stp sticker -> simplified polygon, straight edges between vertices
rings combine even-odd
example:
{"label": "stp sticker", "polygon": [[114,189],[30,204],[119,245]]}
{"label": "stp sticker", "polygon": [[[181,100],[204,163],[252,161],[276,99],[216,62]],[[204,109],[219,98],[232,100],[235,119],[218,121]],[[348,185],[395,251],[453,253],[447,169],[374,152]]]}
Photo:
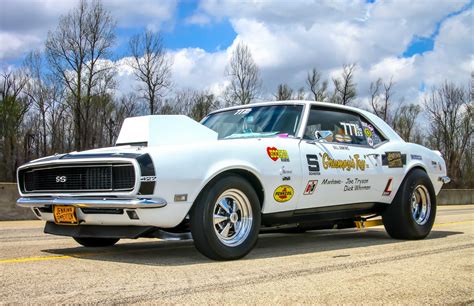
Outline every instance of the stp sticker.
{"label": "stp sticker", "polygon": [[318,180],[309,180],[307,184],[305,190],[303,194],[306,195],[312,195],[314,192],[318,183]]}
{"label": "stp sticker", "polygon": [[287,185],[281,185],[276,188],[273,195],[275,200],[278,202],[286,202],[290,200],[293,196],[294,194],[294,190],[291,186]]}

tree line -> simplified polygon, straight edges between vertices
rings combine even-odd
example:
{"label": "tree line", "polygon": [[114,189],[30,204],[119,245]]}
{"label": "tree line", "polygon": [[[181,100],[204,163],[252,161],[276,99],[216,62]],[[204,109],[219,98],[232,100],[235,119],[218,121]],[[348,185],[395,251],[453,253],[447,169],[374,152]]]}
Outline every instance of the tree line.
{"label": "tree line", "polygon": [[[246,104],[264,99],[260,73],[249,48],[242,42],[238,43],[232,53],[224,72],[229,84],[219,97],[207,90],[175,89],[171,80],[172,59],[166,50],[161,34],[146,30],[131,37],[128,44],[129,64],[140,87],[132,93],[119,95],[115,94],[117,70],[112,60],[116,37],[116,20],[99,0],[89,1],[83,0],[67,14],[61,17],[56,28],[49,32],[43,48],[29,53],[20,67],[3,69],[0,76],[0,181],[14,181],[16,168],[26,161],[52,154],[113,145],[125,117],[150,114],[185,114],[198,121],[211,111],[226,106]],[[473,123],[474,73],[468,86],[445,81],[429,91],[421,105],[407,102],[402,98],[396,99],[396,83],[392,80],[377,79],[372,82],[367,92],[361,94],[369,96],[369,103],[362,103],[358,98],[355,74],[357,67],[356,63],[344,64],[339,75],[329,80],[324,78],[316,67],[309,69],[305,83],[295,90],[285,83],[278,85],[273,95],[273,100],[310,100],[357,106],[373,112],[395,129],[404,140],[421,144],[440,151],[446,160],[449,174],[454,180],[448,187],[474,187],[473,146]]]}

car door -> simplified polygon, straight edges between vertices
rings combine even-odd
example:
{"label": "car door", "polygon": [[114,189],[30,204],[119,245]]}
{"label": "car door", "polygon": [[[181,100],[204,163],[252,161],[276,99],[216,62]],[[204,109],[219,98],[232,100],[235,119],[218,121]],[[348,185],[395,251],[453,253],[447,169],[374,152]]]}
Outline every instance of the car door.
{"label": "car door", "polygon": [[[301,156],[304,169],[305,161],[308,168],[306,173],[303,168],[303,178],[308,182],[299,203],[298,209],[326,206],[375,201],[380,198],[381,191],[384,179],[380,153],[370,145],[367,137],[364,133],[364,127],[358,114],[336,108],[312,106],[309,116],[303,139],[300,145]],[[311,166],[318,167],[320,171],[310,171]]]}

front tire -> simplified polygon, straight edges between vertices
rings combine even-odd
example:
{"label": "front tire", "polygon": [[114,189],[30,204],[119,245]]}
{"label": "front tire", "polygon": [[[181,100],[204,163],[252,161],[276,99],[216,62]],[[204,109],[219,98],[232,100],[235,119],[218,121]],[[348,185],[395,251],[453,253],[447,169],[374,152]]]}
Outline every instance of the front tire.
{"label": "front tire", "polygon": [[420,169],[413,169],[407,176],[400,187],[393,201],[382,215],[384,226],[387,232],[392,238],[412,240],[421,239],[425,238],[430,232],[434,223],[436,214],[436,196],[431,181],[426,173]]}
{"label": "front tire", "polygon": [[260,204],[258,196],[252,186],[243,178],[237,175],[230,175],[220,179],[205,189],[195,202],[190,213],[190,226],[195,246],[201,253],[211,259],[218,260],[229,260],[241,258],[249,253],[253,248],[257,241],[260,226],[261,218]]}
{"label": "front tire", "polygon": [[119,240],[118,238],[97,238],[89,237],[91,238],[86,238],[72,237],[75,241],[83,246],[88,247],[107,247],[115,245]]}

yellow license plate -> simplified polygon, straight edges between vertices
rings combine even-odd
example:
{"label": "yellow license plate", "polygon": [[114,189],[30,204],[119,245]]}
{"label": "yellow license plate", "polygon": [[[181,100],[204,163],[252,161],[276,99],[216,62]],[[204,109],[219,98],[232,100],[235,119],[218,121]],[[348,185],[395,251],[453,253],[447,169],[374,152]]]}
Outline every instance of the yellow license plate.
{"label": "yellow license plate", "polygon": [[54,219],[56,224],[63,224],[76,225],[78,224],[78,220],[76,214],[75,207],[71,206],[66,206],[54,205],[53,208]]}

